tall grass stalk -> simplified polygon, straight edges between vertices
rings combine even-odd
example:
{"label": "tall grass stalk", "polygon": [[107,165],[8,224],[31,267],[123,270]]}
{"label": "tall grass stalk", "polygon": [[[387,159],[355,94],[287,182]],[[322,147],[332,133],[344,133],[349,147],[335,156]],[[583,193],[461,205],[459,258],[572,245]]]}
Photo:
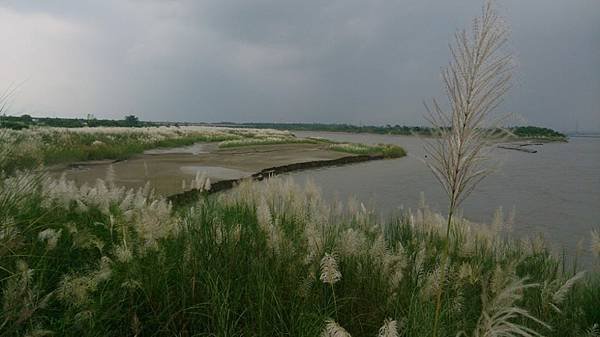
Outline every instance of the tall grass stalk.
{"label": "tall grass stalk", "polygon": [[[484,164],[487,158],[485,151],[486,142],[493,128],[489,128],[490,115],[500,102],[510,86],[511,71],[511,54],[502,54],[502,48],[508,37],[508,30],[497,14],[490,0],[484,6],[481,16],[474,20],[469,34],[465,29],[456,33],[454,43],[450,46],[451,60],[449,65],[442,73],[444,88],[449,105],[449,110],[444,110],[435,98],[431,104],[425,104],[428,112],[428,118],[433,127],[435,137],[426,144],[426,151],[429,157],[427,163],[448,196],[449,204],[446,231],[446,237],[449,239],[455,213],[458,207],[476,186],[490,171]],[[435,321],[432,336],[438,336],[444,284],[442,284],[437,295]],[[451,240],[447,240],[442,257],[441,265],[445,265]],[[444,271],[441,280],[445,279]]]}

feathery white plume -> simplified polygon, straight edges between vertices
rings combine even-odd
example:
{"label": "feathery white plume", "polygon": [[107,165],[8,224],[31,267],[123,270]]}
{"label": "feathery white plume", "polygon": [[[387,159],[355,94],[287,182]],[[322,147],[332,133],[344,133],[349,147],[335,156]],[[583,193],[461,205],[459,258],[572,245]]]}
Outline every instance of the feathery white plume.
{"label": "feathery white plume", "polygon": [[495,296],[489,299],[485,288],[482,294],[483,309],[473,336],[476,337],[501,336],[512,337],[541,337],[541,334],[530,328],[522,324],[523,321],[528,320],[534,321],[544,327],[549,328],[549,326],[540,320],[534,317],[525,309],[516,306],[516,302],[522,299],[523,290],[527,288],[536,287],[538,284],[524,284],[525,280],[516,278],[518,279],[506,282],[502,286],[496,285],[497,292],[495,292]]}
{"label": "feathery white plume", "polygon": [[326,324],[321,334],[321,337],[351,337],[351,336],[346,330],[333,320],[329,319],[327,321],[326,319]]}
{"label": "feathery white plume", "polygon": [[60,237],[62,233],[62,229],[57,231],[49,228],[42,231],[38,234],[38,239],[43,242],[45,241],[47,245],[48,250],[51,250],[55,248]]}
{"label": "feathery white plume", "polygon": [[385,319],[384,324],[379,330],[378,337],[398,337],[399,335],[397,327],[397,321],[389,318]]}
{"label": "feathery white plume", "polygon": [[568,294],[570,290],[575,284],[577,281],[581,279],[585,275],[585,271],[581,271],[568,280],[554,293],[552,297],[552,301],[556,304],[559,304],[563,302]]}
{"label": "feathery white plume", "polygon": [[321,271],[320,280],[324,283],[333,285],[341,279],[342,275],[338,268],[336,258],[334,254],[325,253],[325,255],[322,259],[320,263],[320,267]]}
{"label": "feathery white plume", "polygon": [[106,176],[105,178],[106,182],[110,185],[114,184],[116,176],[115,170],[114,169],[113,164],[110,164],[107,168],[106,172]]}
{"label": "feathery white plume", "polygon": [[592,252],[596,257],[600,257],[600,231],[598,230],[594,230],[592,231],[591,232],[591,243],[590,247]]}

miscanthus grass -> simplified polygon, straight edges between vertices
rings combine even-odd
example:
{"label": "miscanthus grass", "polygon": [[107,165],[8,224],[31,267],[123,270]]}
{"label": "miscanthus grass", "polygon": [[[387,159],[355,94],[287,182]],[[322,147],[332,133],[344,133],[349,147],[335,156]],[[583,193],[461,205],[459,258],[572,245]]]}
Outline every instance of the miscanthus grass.
{"label": "miscanthus grass", "polygon": [[[600,282],[596,268],[585,273],[572,273],[538,240],[510,240],[504,234],[504,221],[496,220],[494,226],[479,225],[455,216],[448,250],[451,258],[440,264],[439,256],[447,244],[445,218],[423,206],[381,222],[372,210],[355,200],[326,204],[314,184],[298,185],[289,180],[273,179],[260,183],[244,183],[225,194],[208,196],[192,207],[175,207],[153,194],[150,187],[129,191],[104,181],[80,187],[64,179],[53,180],[41,175],[23,172],[0,180],[0,335],[5,336],[328,336],[430,336],[436,313],[436,298],[441,283],[445,288],[438,327],[442,336],[591,336],[598,331]],[[199,176],[197,184],[206,184]]]}
{"label": "miscanthus grass", "polygon": [[0,171],[12,172],[18,169],[27,168],[34,168],[39,165],[88,160],[109,159],[123,159],[150,149],[162,147],[173,147],[189,145],[198,142],[215,142],[247,140],[258,141],[275,138],[290,138],[291,134],[285,131],[256,129],[192,126],[175,127],[122,128],[116,127],[70,128],[40,127],[16,131],[7,129],[0,129]]}

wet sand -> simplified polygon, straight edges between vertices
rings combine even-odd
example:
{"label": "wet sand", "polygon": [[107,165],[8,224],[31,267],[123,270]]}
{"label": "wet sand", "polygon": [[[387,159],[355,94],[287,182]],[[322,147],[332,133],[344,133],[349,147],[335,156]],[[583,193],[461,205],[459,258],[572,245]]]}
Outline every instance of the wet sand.
{"label": "wet sand", "polygon": [[[246,146],[233,148],[219,149],[216,143],[200,143],[190,146],[173,149],[162,149],[152,150],[123,161],[100,161],[75,163],[53,167],[48,170],[52,175],[59,176],[64,173],[69,180],[73,180],[79,184],[87,183],[92,184],[98,179],[106,179],[109,165],[113,167],[115,184],[129,188],[138,188],[149,182],[158,194],[166,196],[177,194],[190,189],[189,184],[195,177],[197,172],[206,174],[212,182],[249,177],[256,173],[269,168],[307,162],[326,161],[352,156],[351,154],[328,150],[328,144],[289,144]],[[185,180],[186,190],[182,188]]]}

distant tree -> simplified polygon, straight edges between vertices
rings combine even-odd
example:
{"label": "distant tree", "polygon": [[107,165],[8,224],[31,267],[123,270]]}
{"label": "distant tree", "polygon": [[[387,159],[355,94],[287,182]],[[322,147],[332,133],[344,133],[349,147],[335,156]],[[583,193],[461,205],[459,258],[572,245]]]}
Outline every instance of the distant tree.
{"label": "distant tree", "polygon": [[125,120],[126,125],[131,126],[137,126],[139,123],[139,119],[137,116],[133,115],[127,115],[129,116],[125,116],[124,120]]}
{"label": "distant tree", "polygon": [[26,114],[20,116],[21,121],[29,124],[31,123],[33,119],[30,115]]}

